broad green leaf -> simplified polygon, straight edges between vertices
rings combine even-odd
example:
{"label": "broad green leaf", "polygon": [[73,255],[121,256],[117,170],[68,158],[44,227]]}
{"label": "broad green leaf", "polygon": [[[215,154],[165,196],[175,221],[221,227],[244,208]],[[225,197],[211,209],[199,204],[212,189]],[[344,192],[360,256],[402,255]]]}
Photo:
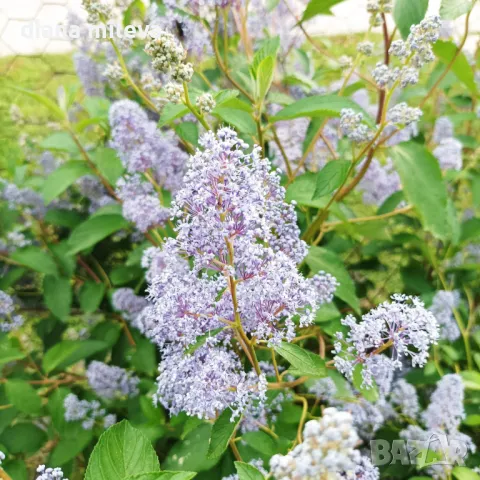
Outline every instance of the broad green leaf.
{"label": "broad green leaf", "polygon": [[345,0],[310,0],[302,16],[301,22],[304,22],[318,15],[332,15],[331,8],[335,5],[344,1]]}
{"label": "broad green leaf", "polygon": [[220,118],[220,119],[236,128],[239,132],[253,136],[256,135],[256,125],[252,117],[249,113],[242,110],[230,108],[223,107],[216,107],[212,112],[212,114]]}
{"label": "broad green leaf", "polygon": [[256,97],[258,102],[262,103],[270,87],[273,80],[275,61],[273,57],[269,56],[262,60],[258,67],[256,81]]}
{"label": "broad green leaf", "polygon": [[457,479],[458,480],[480,480],[480,475],[471,469],[466,467],[456,466],[455,466],[452,471],[453,477]]}
{"label": "broad green leaf", "polygon": [[38,272],[50,275],[58,275],[58,270],[55,261],[45,252],[38,247],[34,246],[30,246],[25,248],[16,250],[11,256],[12,259],[22,265]]}
{"label": "broad green leaf", "polygon": [[105,432],[101,436],[90,457],[84,480],[125,480],[135,474],[155,472],[160,472],[160,467],[159,462],[156,454],[150,442],[139,430],[132,427],[128,421],[125,420],[111,427]]}
{"label": "broad green leaf", "polygon": [[227,448],[241,417],[237,415],[235,421],[231,421],[232,411],[227,407],[216,420],[212,428],[209,442],[209,446],[206,458],[213,459],[221,456]]}
{"label": "broad green leaf", "polygon": [[55,316],[61,320],[64,320],[69,314],[72,301],[72,290],[69,278],[56,277],[51,275],[48,275],[44,277],[43,286],[44,300],[46,305]]}
{"label": "broad green leaf", "polygon": [[449,20],[454,20],[460,16],[467,13],[471,10],[473,5],[472,0],[442,0],[440,7],[440,15],[442,19]]}
{"label": "broad green leaf", "polygon": [[111,203],[101,207],[92,214],[91,217],[95,217],[105,215],[116,215],[121,216],[122,214],[122,206],[118,203]]}
{"label": "broad green leaf", "polygon": [[273,121],[287,120],[302,117],[316,117],[320,116],[339,117],[342,109],[349,108],[364,115],[365,122],[373,126],[374,122],[371,118],[357,103],[352,100],[334,95],[315,95],[309,97],[303,98],[287,106],[270,119]]}
{"label": "broad green leaf", "polygon": [[218,463],[220,457],[213,459],[208,459],[207,454],[212,426],[206,423],[193,430],[186,438],[176,443],[170,450],[162,465],[165,470],[197,471],[198,472],[208,470]]}
{"label": "broad green leaf", "polygon": [[351,162],[344,160],[335,160],[327,163],[317,175],[316,187],[312,199],[320,198],[320,197],[331,194],[335,191],[342,185],[346,178],[351,164]]}
{"label": "broad green leaf", "polygon": [[135,475],[128,477],[128,480],[191,480],[198,474],[195,472],[189,472],[167,471],[163,471],[159,472],[152,472]]}
{"label": "broad green leaf", "polygon": [[80,453],[89,445],[93,438],[93,431],[80,428],[81,429],[76,429],[75,436],[61,437],[51,454],[49,464],[53,465],[62,466],[74,458]]}
{"label": "broad green leaf", "polygon": [[111,104],[109,100],[103,97],[86,96],[82,103],[89,116],[95,118],[108,118],[109,111]]}
{"label": "broad green leaf", "polygon": [[114,286],[124,285],[133,281],[140,278],[144,274],[144,270],[138,266],[126,266],[120,265],[112,270],[109,276],[111,281]]}
{"label": "broad green leaf", "polygon": [[42,407],[41,400],[36,391],[29,383],[23,380],[15,379],[11,379],[6,382],[6,392],[9,402],[15,406],[21,412],[32,415],[40,415]]}
{"label": "broad green leaf", "polygon": [[54,132],[41,141],[40,146],[45,149],[55,151],[62,151],[70,153],[76,155],[81,155],[78,147],[70,135],[66,132]]}
{"label": "broad green leaf", "polygon": [[256,431],[247,432],[242,434],[242,444],[244,443],[248,445],[248,447],[253,449],[268,457],[269,458],[273,456],[277,451],[278,446],[275,440],[271,436],[266,433],[260,430]]}
{"label": "broad green leaf", "polygon": [[85,313],[91,313],[95,312],[98,308],[103,298],[105,291],[105,285],[102,283],[97,283],[93,281],[87,280],[82,286],[80,290],[78,295],[81,308]]}
{"label": "broad green leaf", "polygon": [[229,89],[231,90],[221,90],[215,93],[214,96],[216,103],[217,107],[221,105],[227,101],[233,98],[238,97],[239,93],[239,91],[237,90],[233,90]]}
{"label": "broad green leaf", "polygon": [[54,225],[67,228],[72,229],[77,226],[81,222],[83,218],[81,214],[75,211],[68,210],[62,209],[49,209],[45,216],[45,222],[50,223]]}
{"label": "broad green leaf", "polygon": [[449,235],[447,204],[447,191],[437,159],[423,146],[413,142],[405,142],[391,149],[391,154],[400,177],[405,197],[409,204],[413,205],[418,212],[424,228],[440,239],[446,239]]}
{"label": "broad green leaf", "polygon": [[279,345],[274,347],[275,351],[284,358],[291,364],[296,375],[302,376],[304,375],[319,378],[326,377],[326,372],[325,361],[317,355],[294,344],[283,342]]}
{"label": "broad green leaf", "polygon": [[132,365],[138,372],[147,374],[148,375],[154,375],[158,367],[158,363],[156,355],[157,351],[153,343],[145,338],[141,337],[136,341],[137,346],[136,350],[132,355],[130,361]]}
{"label": "broad green leaf", "polygon": [[76,227],[72,232],[68,242],[70,249],[70,253],[74,254],[91,247],[105,238],[123,228],[128,228],[129,222],[119,215],[102,215],[98,216],[92,217]]}
{"label": "broad green leaf", "polygon": [[46,204],[50,203],[53,200],[60,195],[79,178],[92,173],[86,162],[72,161],[62,165],[52,173],[47,176],[43,188],[43,197]]}
{"label": "broad green leaf", "polygon": [[235,465],[238,474],[239,480],[265,480],[265,478],[261,472],[258,469],[251,465],[246,463],[237,461]]}
{"label": "broad green leaf", "polygon": [[357,364],[354,369],[353,376],[352,380],[355,387],[362,395],[365,399],[371,402],[375,402],[379,399],[379,394],[377,386],[374,381],[372,387],[368,388],[362,386],[363,380],[362,374],[363,366],[362,364]]}
{"label": "broad green leaf", "polygon": [[170,123],[174,120],[178,118],[182,117],[189,112],[189,108],[182,104],[167,103],[163,108],[158,125],[160,128]]}
{"label": "broad green leaf", "polygon": [[470,370],[465,370],[460,373],[461,376],[466,389],[469,390],[480,390],[480,373],[476,371]]}
{"label": "broad green leaf", "polygon": [[111,185],[115,185],[117,181],[124,172],[124,168],[115,150],[111,148],[100,147],[91,153],[91,157],[100,172],[108,181]]}
{"label": "broad green leaf", "polygon": [[24,94],[25,94],[34,100],[42,104],[59,120],[65,120],[66,114],[57,104],[48,97],[26,89],[10,84],[9,83],[8,87]]}
{"label": "broad green leaf", "polygon": [[18,360],[25,358],[26,354],[24,353],[15,345],[13,340],[6,336],[0,337],[0,365],[1,365]]}
{"label": "broad green leaf", "polygon": [[205,334],[202,335],[197,337],[195,342],[191,345],[185,350],[185,354],[190,354],[194,353],[197,349],[204,345],[207,339],[215,336],[225,328],[223,327],[218,327],[218,328],[210,331]]}
{"label": "broad green leaf", "polygon": [[460,242],[471,242],[475,243],[476,241],[480,240],[480,218],[471,218],[463,223],[461,226],[461,233]]}
{"label": "broad green leaf", "polygon": [[313,246],[309,248],[309,252],[306,258],[306,262],[312,270],[312,273],[316,273],[322,270],[334,276],[340,284],[335,291],[335,296],[339,298],[348,304],[358,313],[360,313],[360,306],[359,301],[356,295],[354,283],[346,269],[342,260],[333,252],[325,248]]}
{"label": "broad green leaf", "polygon": [[276,58],[280,45],[280,40],[279,36],[277,36],[263,41],[261,47],[257,51],[254,56],[252,63],[251,68],[254,78],[256,78],[258,73],[259,67],[263,60],[269,57]]}
{"label": "broad green leaf", "polygon": [[23,276],[26,273],[27,269],[22,267],[12,267],[14,268],[9,268],[7,272],[3,274],[3,275],[0,279],[0,290],[6,290],[20,280]]}
{"label": "broad green leaf", "polygon": [[16,423],[15,425],[5,429],[0,437],[0,444],[4,445],[10,454],[16,454],[20,453],[25,454],[38,452],[47,439],[47,435],[43,430],[31,423]]}
{"label": "broad green leaf", "polygon": [[317,173],[307,172],[299,176],[287,188],[285,200],[289,203],[293,201],[297,202],[297,204],[317,208],[321,208],[325,207],[328,201],[328,198],[312,198],[315,191],[317,178]]}
{"label": "broad green leaf", "polygon": [[61,370],[70,365],[108,348],[108,344],[106,342],[95,340],[64,340],[51,348],[45,353],[42,364],[44,371],[48,373],[56,369]]}
{"label": "broad green leaf", "polygon": [[193,122],[183,122],[175,126],[175,131],[179,136],[180,138],[194,146],[198,146],[198,142],[199,134],[197,124]]}
{"label": "broad green leaf", "polygon": [[407,38],[410,32],[410,27],[413,25],[419,24],[424,18],[428,8],[428,0],[417,0],[413,1],[409,0],[395,0],[395,4],[393,14],[396,24],[403,38]]}
{"label": "broad green leaf", "polygon": [[475,426],[480,426],[480,414],[471,414],[473,415],[468,415],[463,421],[462,423],[466,425],[474,427]]}
{"label": "broad green leaf", "polygon": [[[463,52],[460,52],[451,68],[452,71],[461,82],[473,93],[477,93],[477,86],[475,81],[475,77],[473,69]],[[436,56],[446,65],[450,64],[457,52],[457,46],[452,41],[444,41],[438,40],[433,46],[433,50]]]}

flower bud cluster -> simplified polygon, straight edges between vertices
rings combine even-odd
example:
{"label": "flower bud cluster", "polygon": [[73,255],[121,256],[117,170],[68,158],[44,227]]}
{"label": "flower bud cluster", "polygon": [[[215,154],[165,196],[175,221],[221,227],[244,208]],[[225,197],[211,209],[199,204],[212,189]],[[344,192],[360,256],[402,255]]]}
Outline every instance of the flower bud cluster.
{"label": "flower bud cluster", "polygon": [[383,14],[391,13],[393,8],[393,0],[367,0],[367,12],[371,14],[370,21],[371,25],[378,26],[383,23],[382,13]]}
{"label": "flower bud cluster", "polygon": [[340,127],[343,132],[352,142],[359,143],[364,143],[370,141],[373,137],[373,133],[368,126],[362,123],[363,119],[363,113],[357,113],[351,109],[342,109],[340,120]]}
{"label": "flower bud cluster", "polygon": [[0,290],[0,331],[5,333],[10,332],[17,329],[23,325],[24,321],[23,317],[20,315],[14,315],[15,307],[14,302],[11,296],[4,292],[5,291]]}
{"label": "flower bud cluster", "polygon": [[36,471],[39,475],[36,478],[36,480],[69,480],[66,478],[64,478],[64,474],[61,468],[58,467],[54,468],[50,468],[43,465],[37,467]]}
{"label": "flower bud cluster", "polygon": [[438,324],[433,314],[424,308],[424,304],[417,298],[395,293],[392,297],[393,303],[383,303],[363,316],[361,322],[357,323],[356,319],[350,314],[341,323],[351,329],[346,337],[339,331],[336,335],[338,340],[335,344],[335,367],[349,379],[352,379],[354,367],[358,364],[363,364],[362,374],[363,380],[362,384],[367,388],[371,388],[376,363],[375,354],[387,349],[392,348],[392,357],[384,357],[388,363],[388,368],[392,371],[402,368],[401,357],[411,357],[412,365],[421,367],[426,364],[429,354],[429,347],[437,342],[439,337]]}
{"label": "flower bud cluster", "polygon": [[105,21],[111,16],[112,12],[111,6],[104,3],[100,0],[82,0],[82,4],[87,12],[88,16],[87,21],[92,24],[96,24],[100,21]]}
{"label": "flower bud cluster", "polygon": [[117,82],[123,79],[124,75],[124,73],[119,63],[118,62],[108,63],[104,70],[103,75],[105,77],[113,83]]}
{"label": "flower bud cluster", "polygon": [[80,400],[75,394],[71,393],[65,397],[64,404],[65,413],[64,417],[67,422],[81,421],[82,428],[85,430],[91,430],[95,424],[95,421],[106,420],[108,425],[112,423],[111,415],[105,417],[106,410],[102,408],[100,403],[96,400],[89,401],[85,400]]}
{"label": "flower bud cluster", "polygon": [[388,111],[387,118],[391,123],[398,125],[404,125],[408,126],[416,122],[420,119],[423,114],[422,109],[415,107],[409,107],[405,102],[401,102],[393,107]]}
{"label": "flower bud cluster", "polygon": [[161,31],[152,38],[147,44],[144,51],[153,58],[152,63],[153,68],[161,73],[167,74],[171,74],[172,78],[179,82],[184,81],[189,82],[193,75],[193,66],[189,63],[185,63],[187,52],[181,43],[170,33],[165,31]]}
{"label": "flower bud cluster", "polygon": [[210,93],[204,93],[197,98],[196,105],[202,115],[203,114],[209,113],[215,108],[216,104],[215,100],[213,97]]}
{"label": "flower bud cluster", "polygon": [[108,365],[102,362],[96,361],[92,361],[89,365],[86,374],[87,379],[90,386],[100,398],[110,400],[115,398],[128,397],[132,397],[138,395],[138,388],[139,378],[133,375],[121,367]]}
{"label": "flower bud cluster", "polygon": [[454,341],[460,337],[460,331],[453,313],[454,309],[458,308],[460,301],[460,295],[458,291],[449,291],[439,290],[434,296],[431,307],[429,309],[437,319],[440,329],[440,338],[450,341]]}
{"label": "flower bud cluster", "polygon": [[356,448],[359,438],[353,424],[352,415],[348,412],[341,412],[334,408],[325,408],[321,419],[308,421],[305,425],[303,435],[303,442],[286,455],[274,455],[270,461],[271,472],[276,480],[313,480],[325,478],[339,479],[366,479],[375,480],[379,479],[378,469],[371,464],[367,457],[363,457]]}
{"label": "flower bud cluster", "polygon": [[184,94],[184,90],[182,85],[175,83],[169,82],[169,83],[165,85],[164,89],[168,100],[173,103],[180,103]]}
{"label": "flower bud cluster", "polygon": [[372,56],[373,52],[374,45],[373,42],[369,41],[364,41],[357,44],[357,51],[362,54],[366,56]]}

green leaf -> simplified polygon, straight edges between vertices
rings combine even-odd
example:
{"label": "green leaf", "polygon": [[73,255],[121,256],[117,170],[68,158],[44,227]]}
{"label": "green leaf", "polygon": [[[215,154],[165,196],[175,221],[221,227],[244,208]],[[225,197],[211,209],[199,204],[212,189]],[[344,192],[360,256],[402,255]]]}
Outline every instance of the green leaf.
{"label": "green leaf", "polygon": [[220,458],[208,459],[207,454],[212,426],[208,423],[204,423],[187,435],[187,437],[173,446],[170,450],[163,464],[163,468],[167,470],[196,471],[198,472],[208,470],[218,463]]}
{"label": "green leaf", "polygon": [[371,118],[357,103],[352,100],[334,95],[316,95],[303,98],[287,106],[270,119],[275,122],[282,120],[287,120],[302,117],[317,117],[322,116],[335,117],[339,117],[342,109],[349,108],[364,115],[365,122],[373,126],[374,122]]}
{"label": "green leaf", "polygon": [[85,313],[91,313],[95,312],[98,308],[103,298],[105,291],[105,285],[102,283],[97,283],[93,281],[87,280],[82,286],[80,290],[78,295],[81,308]]}
{"label": "green leaf", "polygon": [[183,140],[195,146],[199,144],[198,143],[199,134],[197,124],[193,122],[183,122],[175,126],[175,131],[179,136]]}
{"label": "green leaf", "polygon": [[103,97],[86,96],[82,103],[89,116],[93,118],[103,118],[108,119],[109,110],[112,103],[107,99]]}
{"label": "green leaf", "polygon": [[[463,52],[460,52],[452,66],[451,70],[460,81],[473,93],[477,93],[477,86],[475,81],[475,77],[473,69]],[[452,60],[457,53],[457,46],[452,41],[444,41],[438,40],[433,46],[433,50],[435,54],[444,64],[449,65]]]}
{"label": "green leaf", "polygon": [[265,478],[261,472],[258,469],[251,465],[243,462],[235,461],[235,465],[238,474],[239,480],[264,480]]}
{"label": "green leaf", "polygon": [[33,270],[42,273],[49,275],[57,275],[58,273],[57,266],[54,260],[46,253],[36,246],[30,246],[25,248],[16,250],[11,256],[12,259],[20,264]]}
{"label": "green leaf", "polygon": [[66,113],[53,101],[48,97],[26,89],[10,84],[7,87],[27,95],[34,100],[44,105],[57,119],[62,120],[66,119]]}
{"label": "green leaf", "polygon": [[76,227],[73,231],[68,241],[70,249],[70,253],[74,254],[91,247],[105,238],[123,228],[127,228],[129,225],[128,221],[119,215],[102,215],[89,218],[84,222]]}
{"label": "green leaf", "polygon": [[159,472],[155,472],[143,473],[138,475],[134,475],[128,478],[128,480],[191,480],[198,474],[195,472],[189,472],[167,471],[163,471]]}
{"label": "green leaf", "polygon": [[461,231],[460,242],[473,242],[480,239],[480,218],[471,218],[463,223],[461,226]]}
{"label": "green leaf", "polygon": [[41,148],[54,151],[67,152],[76,155],[80,154],[78,147],[72,138],[68,133],[64,132],[54,132],[47,137],[41,141],[40,146]]}
{"label": "green leaf", "polygon": [[159,127],[162,127],[170,123],[174,120],[187,114],[189,111],[188,107],[182,104],[167,103],[163,108],[160,117],[158,124]]}
{"label": "green leaf", "polygon": [[299,176],[287,187],[285,200],[289,203],[293,201],[297,202],[297,204],[317,208],[322,208],[326,206],[328,199],[326,198],[312,198],[315,191],[318,173],[307,172]]}
{"label": "green leaf", "polygon": [[469,390],[480,390],[480,373],[476,371],[468,370],[464,371],[463,370],[460,374],[461,376],[466,389]]}
{"label": "green leaf", "polygon": [[335,160],[327,163],[317,175],[316,187],[312,199],[320,198],[320,197],[331,194],[335,191],[342,185],[346,178],[351,164],[351,162],[344,160]]}
{"label": "green leaf", "polygon": [[449,235],[447,204],[447,191],[437,159],[423,146],[413,142],[405,142],[391,149],[391,154],[402,183],[404,194],[407,201],[415,207],[418,212],[424,228],[440,239],[447,239]]}
{"label": "green leaf", "polygon": [[108,181],[111,185],[115,185],[118,179],[120,178],[124,171],[124,167],[115,150],[111,148],[100,147],[91,153],[91,157],[93,161],[98,168],[100,172]]}
{"label": "green leaf", "polygon": [[108,348],[108,344],[106,342],[95,340],[65,340],[51,347],[45,354],[42,363],[43,368],[46,373],[48,373],[56,369],[61,370],[70,365]]}
{"label": "green leaf", "polygon": [[348,304],[358,313],[360,313],[360,304],[355,292],[355,287],[354,283],[346,269],[342,260],[333,252],[325,248],[321,247],[311,246],[309,250],[308,254],[305,260],[314,274],[322,270],[334,276],[340,284],[335,291],[335,296],[339,298]]}
{"label": "green leaf", "polygon": [[47,435],[43,430],[31,423],[18,423],[13,426],[6,428],[0,437],[0,444],[4,445],[10,454],[16,454],[20,453],[25,454],[38,452],[47,439]]}
{"label": "green leaf", "polygon": [[223,327],[219,327],[216,329],[214,329],[204,334],[197,337],[195,343],[194,343],[187,348],[184,353],[186,354],[190,354],[194,353],[197,349],[204,345],[207,339],[215,336],[225,328]]}
{"label": "green leaf", "polygon": [[440,7],[440,15],[442,19],[449,20],[454,20],[460,16],[469,12],[472,8],[473,4],[471,0],[442,0]]}
{"label": "green leaf", "polygon": [[212,114],[234,127],[241,133],[247,134],[252,136],[256,134],[256,125],[252,117],[249,113],[242,110],[230,108],[223,107],[216,107],[212,112]]}
{"label": "green leaf", "polygon": [[19,410],[24,413],[32,415],[40,415],[42,408],[41,400],[36,391],[29,383],[23,380],[15,379],[6,381],[6,394],[10,403],[14,405]]}
{"label": "green leaf", "polygon": [[373,387],[369,388],[362,386],[363,380],[362,374],[363,366],[362,364],[357,364],[354,369],[353,374],[353,383],[355,387],[362,395],[367,401],[371,402],[375,402],[378,400],[379,396],[378,388],[373,379]]}
{"label": "green leaf", "polygon": [[46,204],[49,203],[61,194],[79,178],[92,173],[86,162],[72,161],[62,165],[52,173],[47,176],[43,188],[43,197]]}
{"label": "green leaf", "polygon": [[154,375],[158,367],[158,363],[156,355],[157,350],[152,342],[145,338],[141,337],[136,341],[137,347],[134,354],[131,357],[130,361],[132,365],[138,372],[145,373],[148,375]]}
{"label": "green leaf", "polygon": [[240,94],[238,90],[226,89],[228,90],[221,90],[215,93],[214,96],[216,103],[217,106],[219,106],[231,99],[236,97]]}
{"label": "green leaf", "polygon": [[5,273],[3,275],[0,279],[0,290],[6,290],[20,280],[23,276],[27,270],[27,269],[20,267],[15,267],[11,268]]}
{"label": "green leaf", "polygon": [[213,425],[209,441],[209,446],[206,458],[213,459],[221,456],[227,448],[229,443],[233,436],[236,428],[240,420],[241,416],[236,417],[235,421],[231,422],[232,411],[227,407],[217,419]]}
{"label": "green leaf", "polygon": [[110,274],[110,280],[114,286],[124,285],[142,277],[144,271],[141,267],[137,266],[126,266],[120,265],[112,270]]}
{"label": "green leaf", "polygon": [[317,378],[321,378],[326,376],[326,372],[325,361],[317,355],[294,344],[283,342],[279,345],[274,347],[274,350],[291,364],[296,375],[301,376],[309,376]]}
{"label": "green leaf", "polygon": [[458,480],[480,480],[480,475],[474,472],[472,469],[465,467],[455,466],[452,471],[453,477],[457,479]]}
{"label": "green leaf", "polygon": [[251,68],[254,78],[257,78],[259,67],[263,60],[269,57],[276,58],[280,45],[280,40],[279,36],[275,36],[262,42],[262,46],[258,49],[254,56],[252,63]]}
{"label": "green leaf", "polygon": [[345,0],[310,0],[302,16],[301,22],[304,22],[318,15],[332,15],[331,8],[335,5]]}
{"label": "green leaf", "polygon": [[62,466],[74,458],[80,453],[89,445],[93,438],[93,431],[81,429],[75,429],[75,436],[61,437],[51,454],[49,464],[58,466]]}
{"label": "green leaf", "polygon": [[54,225],[67,228],[72,229],[78,225],[83,219],[82,215],[75,211],[68,210],[62,209],[49,209],[46,214],[44,219],[46,223],[50,223]]}
{"label": "green leaf", "polygon": [[160,472],[160,465],[156,454],[150,442],[139,430],[132,427],[128,421],[125,420],[109,428],[109,429],[102,434],[90,457],[84,480],[125,480],[134,474],[156,472]]}
{"label": "green leaf", "polygon": [[409,0],[396,0],[395,3],[393,14],[396,24],[403,38],[406,39],[410,32],[410,27],[413,25],[419,24],[424,18],[428,8],[428,0],[417,0],[413,1]]}
{"label": "green leaf", "polygon": [[14,345],[13,340],[7,337],[8,336],[3,336],[0,340],[0,365],[1,365],[18,360],[25,358],[26,354],[21,351],[18,347]]}
{"label": "green leaf", "polygon": [[480,414],[471,414],[473,415],[468,415],[463,421],[462,423],[468,426],[473,426],[471,427],[480,426]]}
{"label": "green leaf", "polygon": [[66,278],[57,277],[50,275],[44,277],[43,286],[44,300],[46,305],[55,316],[61,320],[64,320],[69,314],[72,301],[72,290],[70,280]]}
{"label": "green leaf", "polygon": [[274,73],[275,61],[273,57],[269,56],[262,60],[258,67],[256,81],[256,98],[258,102],[262,103],[265,98],[273,80]]}

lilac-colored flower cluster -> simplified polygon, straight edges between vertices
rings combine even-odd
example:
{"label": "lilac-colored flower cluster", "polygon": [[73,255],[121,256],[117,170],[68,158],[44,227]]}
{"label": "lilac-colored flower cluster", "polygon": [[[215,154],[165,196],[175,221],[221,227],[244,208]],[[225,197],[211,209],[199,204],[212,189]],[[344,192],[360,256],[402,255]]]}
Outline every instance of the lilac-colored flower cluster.
{"label": "lilac-colored flower cluster", "polygon": [[[177,240],[168,240],[163,247],[164,257],[161,261],[161,267],[150,283],[149,296],[155,305],[142,314],[142,330],[160,346],[164,357],[160,369],[158,399],[174,412],[182,411],[208,419],[229,405],[236,413],[242,411],[254,400],[264,400],[265,376],[260,373],[245,373],[232,346],[232,334],[239,328],[258,339],[274,344],[284,339],[289,340],[295,337],[296,320],[301,327],[312,323],[320,299],[329,300],[337,282],[325,274],[313,279],[306,279],[299,274],[296,265],[306,255],[306,244],[300,240],[293,206],[284,203],[284,193],[278,174],[269,172],[269,162],[260,157],[258,147],[250,153],[245,152],[247,147],[230,128],[223,128],[215,135],[210,131],[201,138],[202,149],[191,158],[182,189],[178,192],[172,208],[177,219]],[[199,337],[210,333],[211,337],[204,345],[193,352],[185,354],[184,348],[196,343]],[[178,258],[184,256],[191,257],[193,268],[189,269]]]}
{"label": "lilac-colored flower cluster", "polygon": [[58,467],[54,468],[47,467],[44,465],[39,465],[36,470],[37,474],[40,474],[36,478],[36,480],[69,480],[66,478],[64,478],[64,474],[61,468]]}
{"label": "lilac-colored flower cluster", "polygon": [[89,365],[86,374],[87,379],[90,386],[100,398],[110,400],[119,397],[132,397],[138,395],[138,388],[139,378],[121,367],[109,365],[98,361],[92,361]]}
{"label": "lilac-colored flower cluster", "polygon": [[99,402],[95,400],[92,401],[80,400],[75,394],[71,393],[66,396],[64,401],[65,419],[68,422],[81,421],[82,428],[86,430],[91,430],[95,424],[96,421],[102,420],[105,416],[106,411],[101,406]]}
{"label": "lilac-colored flower cluster", "polygon": [[449,291],[439,290],[434,296],[431,307],[429,309],[438,321],[440,329],[440,338],[450,341],[454,341],[460,337],[460,331],[453,312],[459,305],[460,301],[460,295],[458,291]]}
{"label": "lilac-colored flower cluster", "polygon": [[335,344],[335,367],[348,378],[352,379],[354,369],[357,364],[363,365],[362,374],[364,386],[368,388],[372,386],[372,382],[375,375],[375,367],[378,361],[375,357],[379,352],[392,348],[392,357],[384,357],[383,364],[388,364],[386,371],[393,371],[402,368],[401,358],[410,356],[413,366],[423,366],[427,361],[429,354],[429,347],[437,342],[439,335],[438,323],[432,313],[425,309],[423,303],[418,298],[397,294],[392,296],[393,303],[385,302],[363,316],[361,322],[357,323],[356,319],[349,314],[341,323],[351,329],[345,339],[341,331],[336,334],[338,340]]}
{"label": "lilac-colored flower cluster", "polygon": [[105,79],[101,72],[99,64],[88,54],[83,52],[76,52],[73,56],[74,65],[76,73],[83,87],[85,94],[89,96],[104,96]]}
{"label": "lilac-colored flower cluster", "polygon": [[404,415],[412,419],[416,419],[420,410],[419,399],[415,387],[403,379],[399,379],[394,383],[390,397],[390,400],[393,405],[399,408],[400,412]]}
{"label": "lilac-colored flower cluster", "polygon": [[309,480],[324,478],[379,480],[379,470],[373,466],[367,457],[363,457],[356,448],[360,439],[353,425],[353,416],[348,412],[341,412],[334,408],[325,408],[321,419],[308,421],[305,425],[303,435],[303,442],[286,455],[274,455],[270,461],[271,472],[276,480],[302,479]]}
{"label": "lilac-colored flower cluster", "polygon": [[164,225],[168,220],[170,216],[170,210],[163,206],[152,184],[142,181],[139,175],[122,177],[117,183],[117,187],[116,192],[119,198],[123,201],[122,206],[122,213],[125,218],[133,223],[142,232],[147,232],[149,229]]}
{"label": "lilac-colored flower cluster", "polygon": [[359,188],[363,191],[363,199],[366,204],[375,205],[379,206],[394,193],[400,190],[401,187],[400,178],[394,167],[392,160],[389,157],[383,165],[377,159],[373,159],[368,169],[359,184]]}
{"label": "lilac-colored flower cluster", "polygon": [[24,321],[23,317],[15,314],[15,305],[13,300],[10,295],[1,290],[0,291],[0,331],[5,333],[10,332],[17,329],[23,325]]}
{"label": "lilac-colored flower cluster", "polygon": [[114,309],[121,312],[125,315],[128,320],[133,321],[142,311],[148,304],[147,300],[144,297],[138,296],[135,293],[132,288],[120,288],[113,293],[112,298],[112,305]]}
{"label": "lilac-colored flower cluster", "polygon": [[4,186],[0,193],[0,198],[6,201],[10,209],[20,209],[25,215],[30,215],[36,218],[43,218],[46,212],[46,208],[42,196],[30,188],[20,188],[16,185],[0,179],[0,187]]}
{"label": "lilac-colored flower cluster", "polygon": [[434,150],[433,153],[439,162],[441,169],[445,170],[449,169],[456,170],[461,170],[463,163],[462,154],[463,150],[463,146],[461,142],[451,136],[452,137],[444,137],[439,143]]}
{"label": "lilac-colored flower cluster", "polygon": [[78,179],[76,183],[81,194],[81,195],[89,200],[89,213],[93,213],[104,206],[116,203],[115,199],[110,196],[104,186],[96,176],[92,175],[86,175]]}
{"label": "lilac-colored flower cluster", "polygon": [[187,272],[189,268],[188,263],[185,259],[178,255],[170,255],[165,251],[157,247],[150,247],[143,252],[141,263],[142,267],[146,269],[146,280],[151,283],[154,281],[155,277],[159,276],[166,268],[170,268],[174,271],[177,271],[181,276]]}
{"label": "lilac-colored flower cluster", "polygon": [[111,139],[111,146],[116,150],[126,169],[131,173],[151,171],[157,183],[171,191],[177,190],[181,184],[187,156],[178,146],[171,133],[163,133],[159,131],[155,122],[150,121],[146,113],[137,103],[130,100],[121,100],[114,103],[110,109],[109,117],[112,130]]}
{"label": "lilac-colored flower cluster", "polygon": [[438,382],[437,387],[430,399],[430,403],[421,416],[426,429],[424,429],[417,425],[410,425],[400,433],[401,438],[408,440],[419,450],[427,448],[431,451],[438,452],[442,461],[429,466],[425,472],[441,480],[446,480],[451,477],[452,468],[460,462],[464,462],[467,454],[476,452],[476,446],[469,436],[459,431],[460,423],[465,418],[464,403],[464,386],[461,377],[457,374],[447,374]]}

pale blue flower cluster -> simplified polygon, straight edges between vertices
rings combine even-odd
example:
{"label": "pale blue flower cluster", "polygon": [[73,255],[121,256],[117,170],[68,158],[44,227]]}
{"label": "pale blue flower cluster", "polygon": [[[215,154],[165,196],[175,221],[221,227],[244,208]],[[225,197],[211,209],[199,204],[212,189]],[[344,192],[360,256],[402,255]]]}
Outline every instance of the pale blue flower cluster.
{"label": "pale blue flower cluster", "polygon": [[13,300],[11,296],[4,292],[5,291],[0,290],[0,332],[7,333],[17,329],[23,325],[24,321],[23,316],[15,314],[15,305]]}
{"label": "pale blue flower cluster", "polygon": [[87,380],[90,386],[100,398],[110,400],[123,397],[133,397],[138,395],[138,384],[140,379],[126,370],[118,366],[110,365],[97,361],[92,361],[87,368],[86,374]]}
{"label": "pale blue flower cluster", "polygon": [[454,341],[460,337],[460,330],[454,316],[453,310],[459,307],[460,301],[460,293],[457,291],[451,291],[439,290],[434,296],[431,307],[429,309],[438,321],[440,329],[440,338],[450,341]]}
{"label": "pale blue flower cluster", "polygon": [[70,422],[81,421],[82,428],[86,430],[91,430],[94,426],[96,422],[104,420],[106,412],[105,410],[97,400],[87,401],[89,400],[80,400],[75,394],[71,393],[66,396],[64,401],[65,417],[65,421]]}
{"label": "pale blue flower cluster", "polygon": [[58,467],[54,468],[46,467],[45,465],[41,465],[36,468],[36,473],[39,474],[36,478],[36,480],[69,480],[66,478],[64,478],[64,474],[61,468]]}

